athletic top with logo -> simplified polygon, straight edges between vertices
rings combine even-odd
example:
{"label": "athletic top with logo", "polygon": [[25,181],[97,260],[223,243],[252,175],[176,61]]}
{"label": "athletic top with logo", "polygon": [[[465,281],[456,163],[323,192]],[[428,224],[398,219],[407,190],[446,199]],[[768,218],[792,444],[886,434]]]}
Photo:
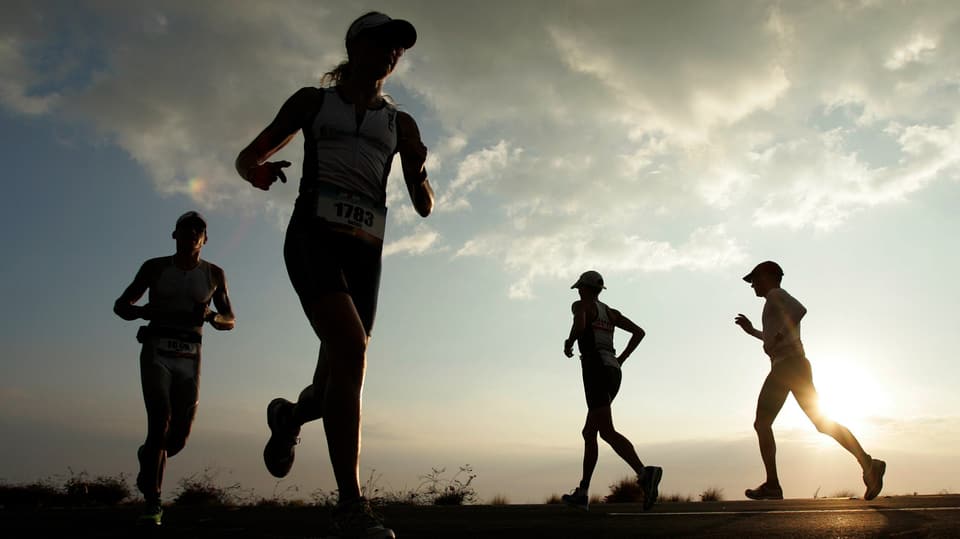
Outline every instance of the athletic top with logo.
{"label": "athletic top with logo", "polygon": [[600,301],[596,301],[597,318],[591,322],[588,328],[578,338],[578,345],[581,355],[581,360],[585,362],[598,360],[604,365],[619,368],[614,347],[614,325],[610,318],[609,307]]}
{"label": "athletic top with logo", "polygon": [[196,267],[189,270],[180,269],[175,264],[172,256],[157,260],[159,270],[153,283],[149,287],[149,303],[157,314],[149,323],[151,327],[193,332],[202,335],[203,316],[216,290],[216,284],[212,275],[211,266],[207,261],[201,259]]}
{"label": "athletic top with logo", "polygon": [[805,356],[800,334],[800,322],[807,310],[801,303],[781,288],[774,288],[767,293],[762,315],[762,332],[765,351],[769,354],[773,363],[786,359]]}
{"label": "athletic top with logo", "polygon": [[316,89],[316,98],[319,102],[317,112],[302,127],[305,138],[305,155],[299,193],[312,192],[319,188],[321,183],[331,184],[347,191],[359,194],[382,206],[386,201],[386,186],[397,144],[396,106],[386,102],[380,109],[367,110],[358,124],[354,104],[345,101],[335,88]]}

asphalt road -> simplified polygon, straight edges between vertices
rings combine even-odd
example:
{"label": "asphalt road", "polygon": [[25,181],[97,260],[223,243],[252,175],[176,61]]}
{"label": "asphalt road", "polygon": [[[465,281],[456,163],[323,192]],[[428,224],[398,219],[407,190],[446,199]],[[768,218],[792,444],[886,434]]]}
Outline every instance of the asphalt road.
{"label": "asphalt road", "polygon": [[[449,539],[474,538],[520,539],[537,538],[631,538],[636,537],[705,538],[785,538],[832,537],[960,538],[960,495],[942,496],[908,496],[881,498],[870,502],[842,499],[803,499],[774,502],[735,501],[731,502],[662,503],[646,514],[635,504],[599,504],[584,512],[555,505],[472,506],[460,507],[388,507],[381,510],[400,539],[444,538]],[[270,538],[299,539],[321,536],[328,523],[328,511],[311,507],[167,508],[162,529],[149,533],[132,526],[138,511],[137,507],[73,509],[0,509],[0,535],[6,538],[35,537],[83,537]]]}

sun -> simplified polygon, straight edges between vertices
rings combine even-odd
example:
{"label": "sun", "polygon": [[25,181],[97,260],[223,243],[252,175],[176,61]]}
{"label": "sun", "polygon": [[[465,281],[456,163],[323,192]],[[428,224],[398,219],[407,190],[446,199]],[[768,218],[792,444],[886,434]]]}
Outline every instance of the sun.
{"label": "sun", "polygon": [[814,381],[820,397],[820,407],[824,414],[831,419],[844,425],[856,432],[866,433],[873,429],[871,418],[885,415],[891,404],[886,390],[871,374],[870,363],[865,361],[854,361],[838,357],[823,357],[814,364]]}
{"label": "sun", "polygon": [[[885,387],[872,376],[869,362],[838,357],[819,356],[812,363],[814,380],[819,396],[820,409],[828,418],[849,428],[855,433],[870,433],[873,429],[871,418],[885,415],[892,405]],[[812,426],[809,420],[798,407],[792,406],[784,418],[790,427]],[[824,443],[833,441],[825,439]]]}

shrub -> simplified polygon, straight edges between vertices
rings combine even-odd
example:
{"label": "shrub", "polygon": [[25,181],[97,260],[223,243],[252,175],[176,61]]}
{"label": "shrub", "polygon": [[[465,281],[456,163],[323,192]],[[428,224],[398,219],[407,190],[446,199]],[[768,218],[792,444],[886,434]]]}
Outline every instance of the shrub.
{"label": "shrub", "polygon": [[852,490],[848,489],[841,489],[833,493],[832,498],[855,498],[857,495]]}
{"label": "shrub", "polygon": [[558,504],[562,503],[561,496],[558,494],[554,493],[547,497],[547,498],[544,503],[547,504]]}
{"label": "shrub", "polygon": [[603,499],[607,503],[638,503],[643,501],[643,492],[635,477],[628,476],[609,486],[611,492]]}
{"label": "shrub", "polygon": [[703,491],[700,495],[700,500],[703,502],[708,502],[723,501],[723,489],[715,487],[710,487]]}
{"label": "shrub", "polygon": [[86,471],[75,474],[70,469],[71,477],[64,483],[64,491],[67,504],[72,506],[81,505],[116,505],[131,497],[132,492],[123,473],[116,477],[99,476],[91,481]]}
{"label": "shrub", "polygon": [[203,506],[217,506],[238,504],[249,498],[238,483],[223,487],[217,484],[216,479],[218,472],[206,467],[204,470],[181,479],[179,483],[180,489],[174,498],[174,504],[180,505]]}
{"label": "shrub", "polygon": [[61,505],[65,502],[62,490],[51,483],[50,479],[26,484],[12,484],[0,483],[0,506],[7,507],[38,507],[56,505]]}
{"label": "shrub", "polygon": [[458,472],[449,479],[441,477],[446,468],[432,468],[432,472],[420,477],[422,481],[416,492],[422,492],[428,502],[434,505],[461,505],[475,502],[477,497],[475,489],[470,485],[476,476],[470,465],[466,464],[460,467]]}
{"label": "shrub", "polygon": [[290,499],[291,493],[299,493],[299,486],[294,484],[286,486],[282,491],[278,490],[282,482],[277,480],[270,498],[260,498],[252,504],[258,507],[298,507],[306,504],[300,499]]}

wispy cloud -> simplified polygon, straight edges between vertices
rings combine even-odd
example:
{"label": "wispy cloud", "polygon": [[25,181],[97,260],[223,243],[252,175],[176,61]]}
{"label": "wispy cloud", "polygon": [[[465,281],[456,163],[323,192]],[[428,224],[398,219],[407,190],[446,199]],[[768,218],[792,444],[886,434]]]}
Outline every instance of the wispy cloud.
{"label": "wispy cloud", "polygon": [[[496,257],[517,280],[510,295],[528,297],[536,280],[556,272],[543,266],[584,264],[644,271],[675,267],[708,270],[741,260],[750,245],[736,224],[820,230],[836,228],[862,211],[903,200],[938,181],[957,177],[960,8],[952,3],[784,3],[760,0],[744,2],[736,11],[710,0],[672,4],[614,1],[588,6],[579,2],[517,3],[504,0],[481,4],[404,2],[390,8],[416,23],[421,38],[390,83],[414,98],[409,108],[429,121],[425,136],[433,154],[428,163],[438,201],[430,229],[420,228],[395,168],[390,187],[391,226],[402,239],[388,246],[388,253],[434,253],[439,231],[460,255]],[[11,110],[30,115],[56,114],[88,124],[140,162],[160,193],[190,195],[200,206],[289,207],[296,189],[257,193],[241,183],[230,166],[234,157],[297,87],[311,85],[343,56],[342,33],[356,13],[333,3],[290,0],[279,5],[251,2],[69,4],[48,2],[15,5],[0,25],[0,104]],[[69,30],[76,19],[92,20],[93,30],[84,34]],[[277,156],[300,164],[298,142]]]}

